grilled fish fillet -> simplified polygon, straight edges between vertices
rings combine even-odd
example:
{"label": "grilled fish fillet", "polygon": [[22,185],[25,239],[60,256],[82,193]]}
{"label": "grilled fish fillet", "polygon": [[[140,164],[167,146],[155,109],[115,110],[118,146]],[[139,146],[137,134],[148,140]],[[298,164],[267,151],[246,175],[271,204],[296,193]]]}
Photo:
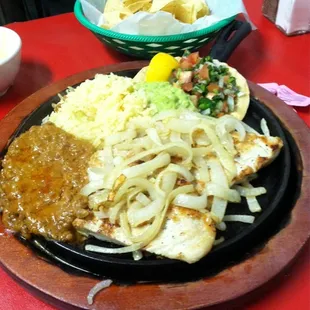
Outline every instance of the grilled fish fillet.
{"label": "grilled fish fillet", "polygon": [[[175,206],[171,206],[164,226],[159,234],[144,250],[155,254],[164,256],[172,259],[176,259],[191,263],[197,262],[211,250],[216,236],[216,231],[209,213],[203,213],[193,210]],[[244,141],[240,141],[238,135],[233,134],[234,143],[237,151],[235,158],[238,173],[231,185],[242,182],[248,176],[256,172],[263,167],[271,163],[278,155],[283,145],[282,139],[275,137],[269,137],[248,133]],[[108,241],[127,245],[131,244],[119,226],[111,224],[108,219],[104,220],[94,218],[90,220],[76,219],[73,224],[77,231],[83,234],[87,232],[94,232],[106,237]],[[141,227],[133,229],[133,235],[140,235],[149,225],[145,225]]]}
{"label": "grilled fish fillet", "polygon": [[[148,252],[174,259],[182,260],[192,264],[206,255],[212,249],[216,234],[216,230],[209,213],[204,214],[198,211],[180,207],[172,206],[169,210],[165,224],[161,231],[155,239],[144,248]],[[126,237],[120,226],[110,224],[109,219],[101,220],[95,218],[91,220],[76,219],[73,223],[74,227],[82,234],[89,232],[95,232],[107,237],[107,241],[128,245],[132,244]],[[142,227],[134,228],[132,232],[134,236],[141,234],[149,225],[143,225]]]}
{"label": "grilled fish fillet", "polygon": [[238,134],[234,133],[232,134],[233,138],[235,147],[237,154],[234,159],[236,164],[237,170],[237,175],[234,179],[232,185],[237,183],[241,183],[246,177],[258,171],[262,168],[268,165],[279,155],[280,151],[283,146],[282,140],[278,137],[269,137],[261,135],[257,135],[252,133],[248,133],[244,141],[240,141]]}

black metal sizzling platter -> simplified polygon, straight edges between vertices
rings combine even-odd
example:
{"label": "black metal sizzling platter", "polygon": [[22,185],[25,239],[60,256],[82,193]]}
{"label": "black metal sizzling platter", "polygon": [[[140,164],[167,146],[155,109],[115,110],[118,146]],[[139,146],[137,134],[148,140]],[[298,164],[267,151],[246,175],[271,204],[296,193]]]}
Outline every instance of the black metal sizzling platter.
{"label": "black metal sizzling platter", "polygon": [[[227,214],[248,214],[255,215],[256,219],[253,225],[236,222],[227,224],[227,229],[224,233],[218,232],[217,237],[224,236],[226,241],[216,247],[205,257],[195,264],[190,265],[180,261],[157,257],[153,255],[146,255],[141,261],[133,261],[131,254],[121,255],[104,255],[84,251],[82,246],[75,246],[58,242],[52,240],[48,241],[41,237],[34,236],[30,241],[19,237],[21,241],[35,250],[41,256],[50,260],[68,271],[81,272],[97,276],[104,276],[123,281],[137,281],[141,280],[152,281],[161,281],[166,280],[175,281],[207,276],[219,271],[235,261],[245,258],[252,251],[259,246],[284,225],[288,212],[293,206],[299,190],[299,181],[300,177],[295,166],[296,146],[294,142],[283,128],[275,115],[264,105],[255,98],[251,98],[250,106],[244,121],[253,128],[260,132],[260,122],[262,118],[266,119],[271,135],[280,137],[284,141],[284,146],[278,158],[269,166],[259,171],[257,180],[251,182],[255,186],[264,186],[268,193],[257,198],[263,210],[261,213],[251,214],[244,199],[240,204],[230,204],[227,209]],[[11,141],[34,125],[40,125],[43,118],[52,112],[52,103],[59,102],[59,97],[55,95],[28,116],[20,125],[12,137]],[[121,72],[116,74],[133,77],[137,71],[131,70]],[[114,245],[93,239],[85,242],[89,242],[114,247]]]}

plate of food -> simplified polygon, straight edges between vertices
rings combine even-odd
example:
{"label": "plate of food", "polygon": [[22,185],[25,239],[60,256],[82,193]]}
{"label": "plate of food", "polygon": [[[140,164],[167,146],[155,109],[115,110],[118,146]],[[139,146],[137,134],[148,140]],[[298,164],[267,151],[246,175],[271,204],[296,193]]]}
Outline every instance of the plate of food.
{"label": "plate of food", "polygon": [[[226,271],[236,261],[235,269],[261,255],[253,253],[278,231],[273,240],[291,226],[284,227],[289,213],[299,199],[301,189],[305,184],[304,171],[298,165],[302,160],[300,147],[282,118],[278,116],[274,107],[262,102],[258,90],[231,67],[210,57],[200,57],[198,53],[186,54],[179,59],[160,52],[149,62],[134,62],[83,72],[46,88],[28,98],[1,122],[1,132],[5,138],[1,146],[3,159],[0,181],[0,206],[2,211],[1,262],[18,277],[46,293],[71,304],[87,307],[86,295],[91,303],[95,292],[113,284],[131,283],[118,307],[128,298],[143,305],[148,304],[144,284],[154,292],[163,291],[166,283],[179,281],[181,291],[189,286],[195,295],[209,289],[220,285],[221,280],[212,274]],[[104,296],[110,298],[125,287],[113,285],[96,296],[94,307],[107,306]],[[208,306],[254,288],[250,286],[234,295],[233,290],[217,298],[201,297],[200,301]],[[19,262],[13,262],[7,247],[8,243],[21,253],[20,260],[32,258],[28,271]],[[31,269],[39,264],[43,276],[56,279],[45,285],[39,277],[30,276]],[[76,295],[69,294],[72,284],[80,278],[86,279]],[[300,247],[295,246],[278,270],[283,268],[296,254]],[[80,295],[96,281],[93,277],[104,279],[88,294]],[[141,291],[144,298],[132,294],[133,287]],[[300,230],[300,238],[308,239],[307,231]],[[182,307],[197,306],[190,300]],[[230,291],[222,282],[222,290]],[[266,276],[261,276],[259,281],[266,281]],[[269,251],[268,259],[274,255]]]}

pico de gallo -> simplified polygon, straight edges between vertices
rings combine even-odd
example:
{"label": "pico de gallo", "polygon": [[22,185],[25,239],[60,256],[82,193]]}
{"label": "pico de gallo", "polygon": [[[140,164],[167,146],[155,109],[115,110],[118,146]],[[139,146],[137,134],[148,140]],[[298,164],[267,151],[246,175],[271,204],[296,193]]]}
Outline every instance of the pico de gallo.
{"label": "pico de gallo", "polygon": [[229,73],[229,67],[223,65],[218,61],[213,59],[209,56],[200,58],[198,52],[192,53],[188,53],[186,52],[180,60],[180,64],[179,67],[173,70],[169,80],[174,86],[182,89],[191,96],[192,101],[202,114],[216,117],[220,117],[226,114],[234,111],[238,96],[241,96],[242,94],[236,82],[236,78]]}

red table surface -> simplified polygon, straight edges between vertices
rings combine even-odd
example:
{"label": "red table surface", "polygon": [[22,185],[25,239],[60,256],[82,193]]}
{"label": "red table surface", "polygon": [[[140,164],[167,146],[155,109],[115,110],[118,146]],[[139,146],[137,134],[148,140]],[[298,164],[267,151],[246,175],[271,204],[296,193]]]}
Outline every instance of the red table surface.
{"label": "red table surface", "polygon": [[[37,90],[55,81],[84,70],[110,64],[132,60],[132,58],[120,54],[104,46],[86,29],[77,22],[73,14],[66,14],[53,17],[27,22],[6,25],[19,34],[23,42],[22,53],[22,64],[14,85],[0,100],[0,119],[22,100]],[[310,96],[310,34],[293,37],[287,37],[283,34],[261,14],[262,0],[245,0],[245,4],[252,20],[258,28],[247,37],[236,50],[228,63],[235,67],[248,79],[258,83],[273,82],[286,85],[299,93]],[[225,309],[250,309],[254,310],[273,309],[289,310],[294,309],[310,309],[310,247],[308,242],[292,266],[266,286],[259,290],[226,306]],[[4,270],[0,268],[0,310],[15,310],[56,309],[38,299],[30,292],[13,280]],[[310,107],[297,109],[298,114],[310,126]],[[200,51],[205,54],[209,51],[207,46]]]}

